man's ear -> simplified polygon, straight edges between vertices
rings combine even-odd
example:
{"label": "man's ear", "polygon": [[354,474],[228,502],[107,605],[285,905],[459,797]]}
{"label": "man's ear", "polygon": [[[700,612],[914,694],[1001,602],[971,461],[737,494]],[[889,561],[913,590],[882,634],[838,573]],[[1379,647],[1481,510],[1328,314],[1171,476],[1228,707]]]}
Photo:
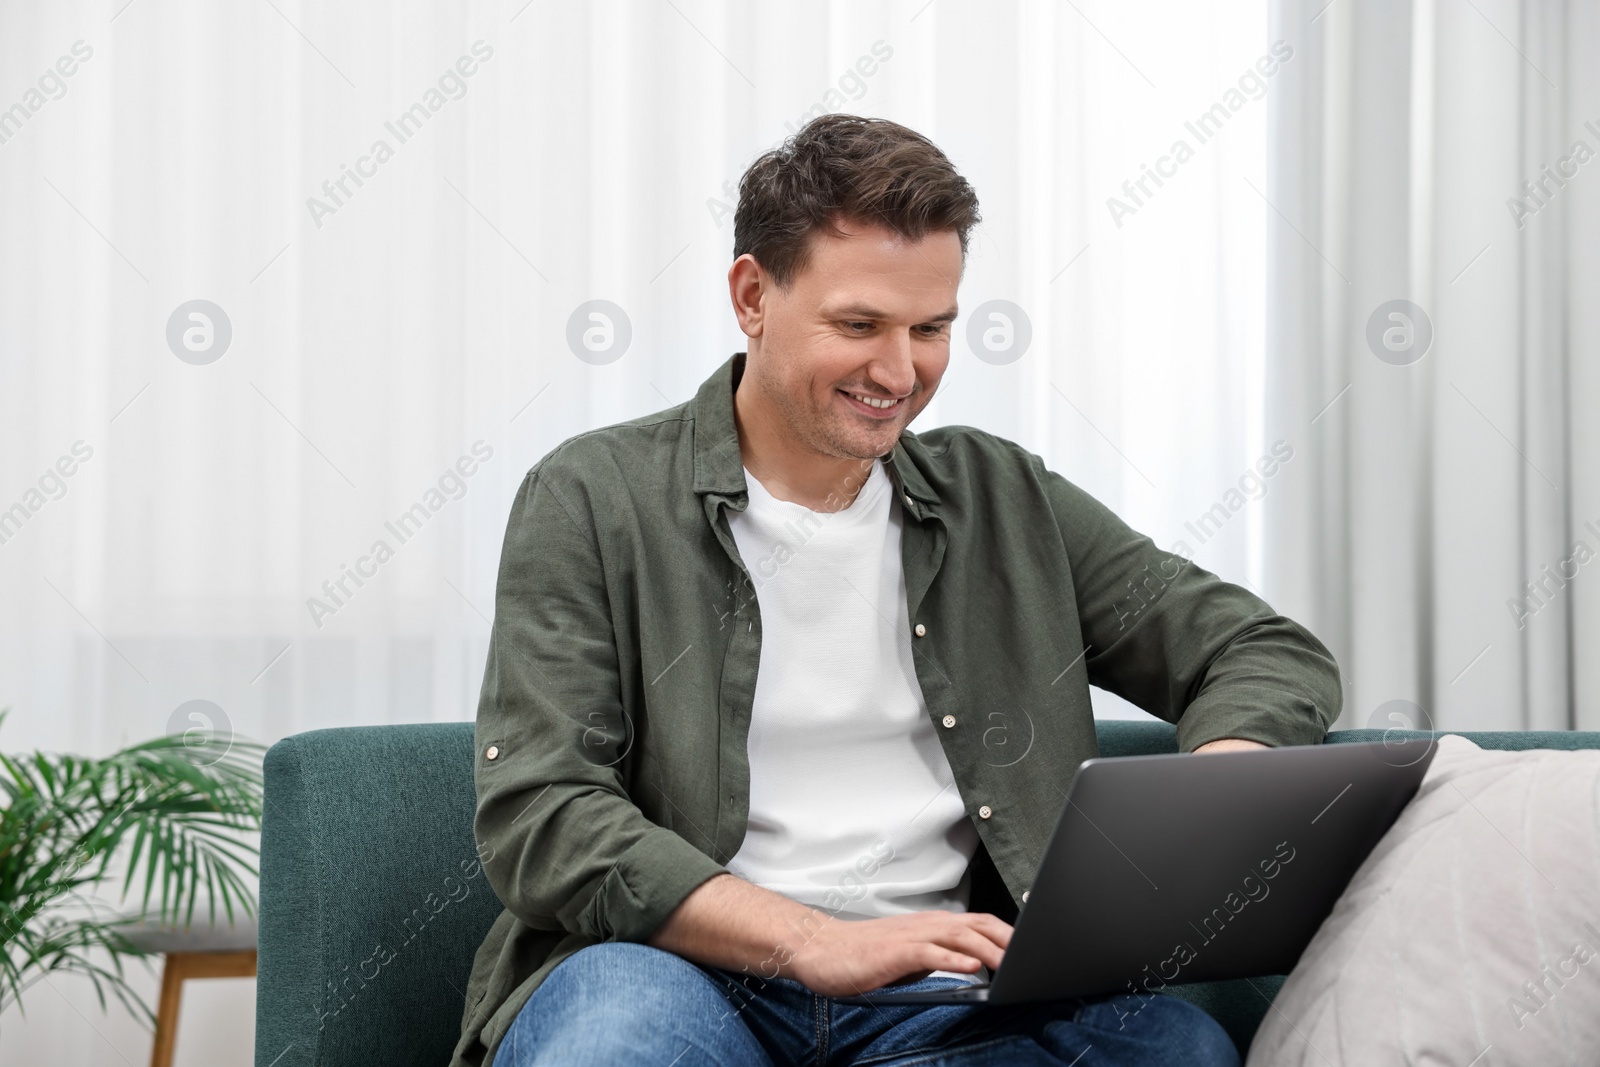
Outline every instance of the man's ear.
{"label": "man's ear", "polygon": [[752,255],[747,253],[738,257],[730,268],[728,279],[731,302],[742,332],[750,338],[762,336],[764,320],[764,298],[770,291],[771,279]]}

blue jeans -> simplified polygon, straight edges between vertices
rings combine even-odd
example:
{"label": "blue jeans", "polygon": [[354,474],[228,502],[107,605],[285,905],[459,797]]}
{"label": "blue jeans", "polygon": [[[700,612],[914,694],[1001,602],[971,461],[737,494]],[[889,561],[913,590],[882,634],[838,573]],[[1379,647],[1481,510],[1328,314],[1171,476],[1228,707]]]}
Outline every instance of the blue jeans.
{"label": "blue jeans", "polygon": [[[628,1064],[655,1067],[767,1067],[843,1065],[982,1067],[999,1064],[1050,1067],[1160,1067],[1239,1067],[1238,1053],[1222,1028],[1202,1010],[1172,996],[1120,996],[992,1008],[972,1005],[928,1006],[865,1006],[840,1003],[787,978],[765,979],[692,963],[672,953],[638,943],[614,942],[585,947],[558,965],[529,999],[498,1048],[492,1067],[621,1067]],[[962,978],[930,977],[908,988],[943,989],[965,984]]]}

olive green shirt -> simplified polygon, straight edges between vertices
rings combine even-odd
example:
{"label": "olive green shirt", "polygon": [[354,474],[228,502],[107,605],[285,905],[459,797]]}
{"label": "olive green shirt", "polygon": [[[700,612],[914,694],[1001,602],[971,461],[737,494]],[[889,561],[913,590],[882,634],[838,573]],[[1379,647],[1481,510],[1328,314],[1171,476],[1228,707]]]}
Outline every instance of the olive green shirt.
{"label": "olive green shirt", "polygon": [[[744,354],[723,363],[689,402],[645,418],[583,434],[560,445],[528,472],[511,508],[499,572],[495,619],[476,725],[477,833],[486,875],[505,907],[477,954],[467,993],[457,1065],[485,1063],[533,990],[557,963],[582,947],[610,940],[644,941],[691,890],[726,867],[745,836],[750,786],[747,743],[763,631],[757,598],[727,521],[749,501],[732,407]],[[946,427],[902,436],[886,462],[905,514],[902,554],[916,678],[937,729],[958,789],[981,842],[971,867],[971,907],[1011,920],[1035,874],[1078,765],[1097,754],[1089,687],[1097,685],[1176,725],[1183,750],[1228,737],[1279,745],[1318,743],[1342,707],[1338,669],[1324,645],[1255,595],[1165,551],[1019,445],[969,427]]]}

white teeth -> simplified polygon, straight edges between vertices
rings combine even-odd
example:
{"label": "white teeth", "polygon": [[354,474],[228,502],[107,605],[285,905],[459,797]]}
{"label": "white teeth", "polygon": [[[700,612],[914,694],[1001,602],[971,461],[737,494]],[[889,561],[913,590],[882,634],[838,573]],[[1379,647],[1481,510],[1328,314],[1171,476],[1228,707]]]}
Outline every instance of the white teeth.
{"label": "white teeth", "polygon": [[857,394],[849,394],[854,398],[872,407],[880,409],[886,409],[895,405],[898,401],[894,399],[883,399],[870,397]]}

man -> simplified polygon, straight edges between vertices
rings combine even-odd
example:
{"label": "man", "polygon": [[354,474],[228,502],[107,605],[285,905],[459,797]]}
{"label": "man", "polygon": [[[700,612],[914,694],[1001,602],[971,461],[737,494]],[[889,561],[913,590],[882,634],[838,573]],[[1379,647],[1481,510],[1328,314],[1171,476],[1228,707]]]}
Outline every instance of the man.
{"label": "man", "polygon": [[1009,1008],[852,1006],[832,999],[903,981],[952,987],[998,965],[1078,764],[1097,753],[1088,686],[1104,687],[1175,723],[1185,751],[1318,742],[1341,707],[1337,668],[1324,646],[1253,595],[1165,552],[1016,444],[966,427],[907,433],[945,373],[968,233],[979,217],[974,191],[930,141],[894,123],[832,114],[753,163],[741,182],[729,295],[749,348],[721,366],[688,404],[566,441],[527,473],[509,517],[476,736],[477,830],[490,882],[507,907],[478,952],[456,1064],[1058,1064],[1237,1064],[1234,1047],[1211,1018],[1177,998],[1116,997]]}

